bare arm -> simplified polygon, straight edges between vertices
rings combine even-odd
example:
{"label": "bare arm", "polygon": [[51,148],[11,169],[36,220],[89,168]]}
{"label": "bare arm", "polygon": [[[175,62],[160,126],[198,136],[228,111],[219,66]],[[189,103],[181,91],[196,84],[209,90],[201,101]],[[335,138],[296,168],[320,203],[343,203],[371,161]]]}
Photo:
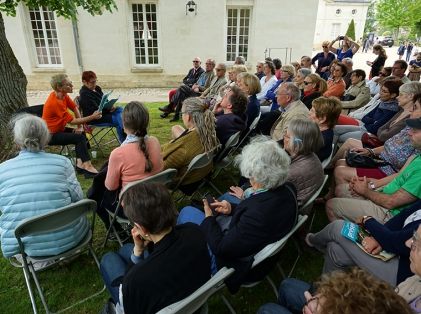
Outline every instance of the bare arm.
{"label": "bare arm", "polygon": [[335,54],[337,53],[337,49],[333,47],[333,44],[340,39],[339,38],[338,36],[337,38],[330,42],[328,47],[329,51]]}

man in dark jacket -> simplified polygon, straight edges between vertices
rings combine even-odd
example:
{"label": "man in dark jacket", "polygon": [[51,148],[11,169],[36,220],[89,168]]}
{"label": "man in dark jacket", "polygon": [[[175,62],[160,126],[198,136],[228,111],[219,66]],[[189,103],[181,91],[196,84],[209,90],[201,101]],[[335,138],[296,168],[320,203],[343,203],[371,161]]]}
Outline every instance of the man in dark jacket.
{"label": "man in dark jacket", "polygon": [[236,86],[234,86],[227,90],[220,104],[214,106],[214,110],[216,117],[216,134],[221,144],[224,145],[232,135],[238,132],[245,130],[246,126],[246,120],[247,120],[245,112],[246,111],[248,99],[244,92]]}

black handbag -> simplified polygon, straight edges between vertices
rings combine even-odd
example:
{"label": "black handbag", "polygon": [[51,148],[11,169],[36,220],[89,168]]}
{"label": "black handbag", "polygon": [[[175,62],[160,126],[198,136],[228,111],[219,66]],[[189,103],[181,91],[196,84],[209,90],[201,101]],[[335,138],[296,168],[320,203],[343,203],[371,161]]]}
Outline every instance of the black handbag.
{"label": "black handbag", "polygon": [[347,155],[346,156],[346,162],[348,166],[356,168],[376,168],[388,165],[390,165],[391,164],[380,159],[376,159],[371,157],[362,155],[356,152],[348,151]]}

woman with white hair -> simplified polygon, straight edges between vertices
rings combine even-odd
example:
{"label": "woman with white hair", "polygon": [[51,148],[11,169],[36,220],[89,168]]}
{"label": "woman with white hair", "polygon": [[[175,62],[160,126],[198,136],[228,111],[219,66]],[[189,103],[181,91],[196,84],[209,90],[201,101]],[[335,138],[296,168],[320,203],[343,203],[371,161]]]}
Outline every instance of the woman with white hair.
{"label": "woman with white hair", "polygon": [[275,141],[263,136],[258,136],[246,146],[236,160],[242,175],[250,181],[251,187],[242,192],[240,196],[241,200],[238,205],[232,204],[226,200],[214,201],[209,204],[207,200],[203,200],[204,206],[204,213],[196,208],[188,206],[182,209],[178,219],[178,223],[193,222],[200,225],[202,230],[205,234],[212,254],[216,259],[213,270],[226,266],[235,268],[237,272],[227,283],[231,291],[235,291],[246,278],[252,263],[254,255],[267,245],[280,239],[290,231],[296,222],[297,214],[296,194],[295,189],[290,183],[286,183],[289,171],[290,159],[286,153]]}
{"label": "woman with white hair", "polygon": [[[45,122],[41,118],[28,114],[18,115],[14,120],[13,131],[15,144],[21,149],[17,156],[0,164],[0,206],[2,213],[0,217],[0,229],[1,249],[4,257],[11,257],[19,253],[19,246],[14,234],[15,229],[23,220],[39,215],[48,213],[82,199],[83,193],[80,185],[76,178],[74,169],[69,159],[60,155],[47,153],[43,151],[50,139],[49,131]],[[60,229],[48,234],[41,234],[24,238],[26,253],[31,256],[47,256],[59,254],[72,248],[82,240],[89,229],[89,224],[85,218],[81,218]]]}
{"label": "woman with white hair", "polygon": [[295,119],[290,122],[285,133],[283,138],[284,142],[284,148],[291,157],[291,165],[288,177],[288,181],[293,183],[297,190],[297,197],[299,206],[302,206],[314,193],[321,185],[323,181],[324,175],[323,169],[320,161],[316,154],[323,147],[323,139],[319,127],[315,122],[305,119]]}

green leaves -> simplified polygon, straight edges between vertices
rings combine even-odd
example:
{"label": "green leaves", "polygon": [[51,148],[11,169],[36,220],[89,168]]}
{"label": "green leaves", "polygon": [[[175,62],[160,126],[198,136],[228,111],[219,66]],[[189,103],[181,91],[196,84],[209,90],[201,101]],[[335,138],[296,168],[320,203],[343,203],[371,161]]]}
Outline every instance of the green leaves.
{"label": "green leaves", "polygon": [[44,6],[48,7],[52,10],[58,15],[68,19],[77,19],[77,12],[78,6],[92,15],[101,15],[105,10],[111,12],[118,9],[114,1],[115,0],[74,0],[76,1],[68,0],[6,0],[0,3],[0,11],[12,16],[16,16],[16,8],[20,2],[31,8],[35,7]]}
{"label": "green leaves", "polygon": [[415,27],[416,22],[420,21],[421,11],[421,1],[417,0],[378,0],[376,6],[376,18],[381,26],[397,30],[402,27],[407,27],[411,28]]}

